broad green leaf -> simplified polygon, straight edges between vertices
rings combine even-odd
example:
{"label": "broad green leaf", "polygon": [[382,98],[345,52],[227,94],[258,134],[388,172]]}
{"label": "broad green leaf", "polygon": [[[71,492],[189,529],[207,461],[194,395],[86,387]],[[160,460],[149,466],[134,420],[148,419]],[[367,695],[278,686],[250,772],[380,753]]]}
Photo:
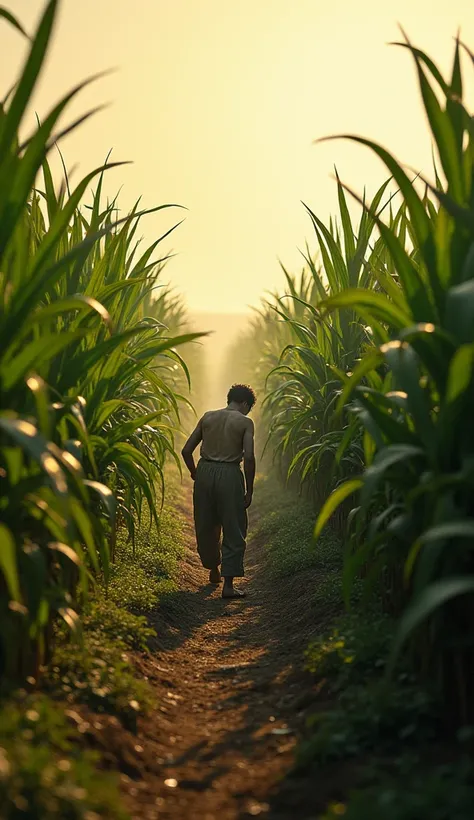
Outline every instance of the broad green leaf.
{"label": "broad green leaf", "polygon": [[349,480],[333,491],[323,506],[318,516],[314,531],[314,539],[318,538],[322,530],[329,519],[342,502],[352,494],[358,490],[363,486],[363,480],[359,478]]}
{"label": "broad green leaf", "polygon": [[460,346],[457,351],[452,360],[449,368],[448,379],[446,391],[446,400],[447,404],[451,404],[466,393],[472,382],[474,363],[474,344]]}
{"label": "broad green leaf", "polygon": [[390,662],[388,666],[388,673],[392,673],[395,662],[399,655],[402,646],[417,627],[449,601],[464,595],[474,592],[474,576],[467,575],[462,577],[454,577],[442,579],[431,584],[419,594],[407,608],[401,618],[393,648]]}
{"label": "broad green leaf", "polygon": [[321,308],[327,311],[331,311],[342,308],[349,307],[356,311],[360,308],[367,308],[375,317],[389,324],[398,329],[412,323],[410,315],[404,312],[398,307],[390,302],[385,295],[371,291],[367,291],[360,289],[347,289],[336,296],[330,297],[321,303]]}
{"label": "broad green leaf", "polygon": [[462,344],[467,343],[474,343],[474,280],[470,280],[454,287],[449,290],[446,299],[446,313],[445,324],[447,332],[449,333]]}
{"label": "broad green leaf", "polygon": [[3,575],[8,589],[11,596],[14,601],[21,602],[20,583],[17,561],[16,548],[13,536],[10,530],[4,524],[0,523],[0,570]]}
{"label": "broad green leaf", "polygon": [[385,478],[386,471],[395,465],[399,466],[401,464],[408,470],[412,469],[412,459],[417,457],[424,456],[424,449],[408,444],[393,444],[380,451],[376,454],[371,465],[366,470],[364,474],[364,484],[362,492],[362,502],[367,503],[378,486],[380,481]]}

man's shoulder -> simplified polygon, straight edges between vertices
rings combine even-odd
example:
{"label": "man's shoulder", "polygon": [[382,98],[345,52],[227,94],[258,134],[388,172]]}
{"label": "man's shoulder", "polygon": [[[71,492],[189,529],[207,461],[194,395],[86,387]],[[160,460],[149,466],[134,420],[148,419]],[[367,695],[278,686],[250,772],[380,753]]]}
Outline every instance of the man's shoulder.
{"label": "man's shoulder", "polygon": [[255,426],[254,423],[253,419],[247,416],[243,416],[246,429],[252,430],[253,431]]}
{"label": "man's shoulder", "polygon": [[221,414],[224,411],[220,408],[216,409],[212,409],[208,410],[203,414],[202,418],[205,419],[214,417]]}

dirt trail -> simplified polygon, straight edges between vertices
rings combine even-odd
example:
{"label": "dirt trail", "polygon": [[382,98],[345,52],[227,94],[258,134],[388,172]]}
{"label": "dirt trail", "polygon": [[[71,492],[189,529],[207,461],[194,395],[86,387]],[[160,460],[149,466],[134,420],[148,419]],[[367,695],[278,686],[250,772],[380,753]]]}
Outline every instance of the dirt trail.
{"label": "dirt trail", "polygon": [[[302,653],[314,624],[306,596],[312,585],[303,572],[273,587],[266,576],[264,546],[254,537],[249,540],[247,555],[247,580],[242,584],[249,596],[245,600],[223,602],[219,590],[207,583],[207,577],[195,553],[191,516],[191,499],[189,487],[183,500],[189,549],[182,567],[179,593],[151,619],[159,635],[151,657],[139,661],[142,670],[157,691],[158,709],[141,727],[134,747],[138,777],[123,778],[127,805],[134,819],[169,818],[213,820],[230,820],[255,816],[285,820],[316,818],[310,789],[294,780],[281,782],[293,764],[295,746],[305,720],[305,711],[314,698],[311,681],[302,671]],[[258,518],[258,506],[252,511],[251,529],[255,529]]]}

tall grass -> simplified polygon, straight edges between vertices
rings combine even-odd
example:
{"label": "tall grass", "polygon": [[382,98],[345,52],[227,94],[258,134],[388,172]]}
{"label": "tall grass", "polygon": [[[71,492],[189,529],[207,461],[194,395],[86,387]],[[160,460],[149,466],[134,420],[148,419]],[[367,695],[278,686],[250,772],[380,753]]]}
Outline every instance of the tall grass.
{"label": "tall grass", "polygon": [[[337,414],[336,407],[345,382],[365,350],[370,349],[382,332],[381,328],[364,326],[353,311],[323,316],[321,305],[328,295],[337,296],[353,285],[370,289],[381,288],[375,277],[375,268],[384,265],[384,247],[375,232],[376,221],[363,208],[357,231],[353,227],[343,187],[338,179],[339,214],[327,226],[308,208],[318,244],[317,255],[306,252],[304,268],[299,278],[292,276],[284,269],[287,290],[266,300],[245,337],[240,339],[232,353],[233,365],[242,357],[242,351],[248,350],[246,371],[256,375],[261,391],[265,394],[262,417],[274,455],[287,477],[307,488],[317,504],[321,504],[342,475],[359,470],[363,460],[362,441],[350,414]],[[373,200],[380,212],[389,206],[392,200],[387,195],[382,206],[388,183],[384,183]],[[400,230],[400,213],[390,218],[396,230]]]}
{"label": "tall grass", "polygon": [[365,538],[351,547],[346,559],[347,588],[359,567],[369,560],[378,574],[393,565],[399,571],[406,607],[401,620],[397,648],[410,637],[425,668],[435,675],[457,717],[470,721],[474,713],[471,684],[474,667],[474,648],[471,635],[474,611],[474,567],[472,549],[474,536],[472,419],[474,410],[474,143],[471,116],[464,104],[460,53],[462,44],[456,43],[451,77],[445,80],[432,60],[423,52],[404,42],[414,60],[421,94],[441,170],[433,183],[426,182],[433,200],[420,196],[404,168],[382,146],[356,137],[382,159],[399,187],[405,204],[415,254],[408,254],[391,227],[378,220],[379,231],[396,268],[399,287],[388,295],[352,288],[343,295],[324,300],[325,315],[348,307],[371,322],[388,326],[387,339],[364,357],[343,391],[340,407],[354,398],[354,406],[364,427],[367,442],[365,468],[359,478],[340,487],[322,510],[317,527],[318,533],[339,500],[356,489],[360,490],[359,527],[364,528]]}
{"label": "tall grass", "polygon": [[407,42],[401,44],[413,57],[422,100],[436,153],[433,183],[407,170],[384,148],[362,137],[348,137],[370,148],[383,162],[397,191],[397,209],[382,187],[370,205],[361,196],[362,218],[356,232],[350,220],[342,183],[337,179],[340,219],[327,226],[309,211],[318,239],[319,263],[307,254],[307,272],[298,285],[288,277],[286,293],[269,302],[246,339],[247,348],[256,343],[252,368],[267,368],[267,422],[275,453],[285,455],[287,472],[316,487],[318,503],[333,489],[318,518],[316,535],[341,506],[357,498],[349,517],[351,535],[345,554],[344,585],[348,601],[353,580],[363,573],[367,592],[379,588],[388,607],[401,616],[395,654],[409,640],[419,667],[439,685],[457,723],[474,719],[471,684],[474,673],[472,629],[474,610],[473,418],[474,414],[474,159],[473,119],[464,102],[461,49],[473,60],[473,55],[457,41],[451,74],[446,80],[430,57]]}
{"label": "tall grass", "polygon": [[[54,107],[30,138],[20,139],[25,113],[47,55],[59,2],[52,0],[46,6],[18,81],[0,111],[0,666],[7,681],[38,674],[40,664],[48,657],[54,618],[61,615],[72,628],[78,627],[78,596],[84,595],[94,573],[108,574],[118,520],[125,523],[133,539],[135,521],[145,503],[157,521],[160,501],[155,498],[155,482],[162,479],[166,455],[175,456],[173,431],[177,427],[180,400],[169,368],[184,367],[176,349],[200,334],[167,331],[166,322],[148,312],[163,260],[154,261],[154,252],[169,230],[143,251],[137,239],[140,221],[149,211],[139,211],[137,205],[126,218],[116,218],[116,203],[102,205],[103,175],[115,165],[106,164],[90,173],[71,191],[68,180],[56,191],[47,157],[61,136],[79,125],[88,115],[58,131],[58,121],[82,87],[76,88]],[[95,189],[87,209],[83,207],[84,196],[95,180]],[[1,16],[16,24],[12,16],[2,11]],[[170,209],[169,204],[151,210]]]}

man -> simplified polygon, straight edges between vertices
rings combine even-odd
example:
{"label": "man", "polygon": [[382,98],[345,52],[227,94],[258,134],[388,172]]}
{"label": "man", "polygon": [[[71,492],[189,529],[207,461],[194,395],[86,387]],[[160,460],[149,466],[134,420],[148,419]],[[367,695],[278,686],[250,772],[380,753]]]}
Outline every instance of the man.
{"label": "man", "polygon": [[[205,413],[182,449],[182,455],[194,482],[194,518],[198,551],[204,567],[210,570],[209,581],[218,585],[224,577],[222,598],[242,598],[245,594],[234,587],[234,578],[244,576],[243,558],[246,546],[247,522],[247,511],[252,501],[255,474],[254,431],[253,421],[247,417],[256,400],[254,391],[248,385],[234,384],[228,392],[226,408]],[[193,453],[201,442],[201,457],[196,469]],[[243,459],[244,475],[239,467]],[[222,549],[220,542],[222,529]],[[222,566],[220,571],[222,550]]]}

